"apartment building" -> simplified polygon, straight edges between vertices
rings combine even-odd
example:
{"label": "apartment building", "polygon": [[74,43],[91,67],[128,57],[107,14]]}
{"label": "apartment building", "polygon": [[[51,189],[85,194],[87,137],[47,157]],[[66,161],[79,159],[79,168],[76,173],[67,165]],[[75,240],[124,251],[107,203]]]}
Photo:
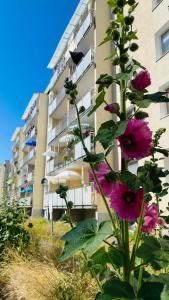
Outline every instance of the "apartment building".
{"label": "apartment building", "polygon": [[[136,52],[135,57],[138,60],[144,65],[151,74],[152,84],[149,90],[150,92],[163,91],[167,91],[169,96],[169,0],[147,0],[145,1],[139,1],[139,5],[136,11],[135,18],[135,26],[138,30],[139,44],[139,50]],[[161,140],[161,145],[169,150],[169,103],[162,103],[160,104],[152,104],[148,109],[150,126],[153,131],[155,131],[159,128],[166,128],[166,134],[164,134]],[[160,162],[162,167],[169,170],[169,158],[166,158]],[[138,165],[136,162],[131,166],[135,172]],[[167,196],[166,198],[166,205],[167,203]],[[144,22],[140,22],[141,19]]]}
{"label": "apartment building", "polygon": [[28,208],[30,215],[34,216],[38,216],[42,215],[43,203],[43,188],[41,184],[41,181],[44,176],[45,170],[45,158],[43,154],[46,148],[46,135],[47,121],[48,99],[47,95],[39,93],[33,94],[33,95],[24,112],[22,118],[25,124],[22,128],[22,134],[23,136],[21,148],[21,154],[18,167],[19,167],[19,202],[20,206],[23,206]]}
{"label": "apartment building", "polygon": [[5,160],[0,166],[0,207],[3,203],[3,201],[6,202],[10,201],[9,200],[8,186],[7,183],[9,177],[10,167],[10,162],[9,160]]}
{"label": "apartment building", "polygon": [[[93,138],[102,121],[107,120],[112,116],[107,113],[102,108],[88,118],[87,114],[95,102],[97,91],[95,83],[100,73],[112,73],[112,65],[103,59],[111,53],[111,45],[106,45],[98,47],[99,43],[104,39],[105,32],[110,20],[110,10],[104,1],[81,0],[64,33],[48,66],[53,71],[53,75],[45,92],[49,97],[47,142],[46,163],[46,178],[48,178],[49,184],[48,191],[45,191],[44,198],[44,209],[46,213],[53,207],[53,215],[55,219],[60,218],[64,213],[66,206],[64,200],[59,197],[55,192],[57,184],[64,181],[69,187],[68,196],[68,200],[73,202],[72,216],[77,221],[85,218],[92,217],[100,218],[104,218],[106,213],[104,206],[94,191],[88,179],[88,170],[89,166],[83,162],[84,153],[80,142],[73,139],[72,130],[77,126],[77,122],[75,110],[69,103],[66,97],[64,86],[65,79],[68,78],[77,84],[78,94],[77,103],[78,107],[85,106],[85,111],[81,116],[81,120],[83,131],[85,144],[88,150],[94,150]],[[110,103],[113,97],[113,91],[110,90],[106,100]],[[113,163],[113,156],[110,161]]]}
{"label": "apartment building", "polygon": [[11,168],[9,176],[8,184],[8,188],[10,196],[10,201],[11,203],[16,202],[18,202],[20,197],[20,176],[19,161],[21,160],[22,156],[22,152],[21,148],[23,141],[23,134],[22,129],[21,127],[17,127],[13,133],[13,134],[11,138],[12,146],[11,150],[12,154],[12,158],[10,162]]}

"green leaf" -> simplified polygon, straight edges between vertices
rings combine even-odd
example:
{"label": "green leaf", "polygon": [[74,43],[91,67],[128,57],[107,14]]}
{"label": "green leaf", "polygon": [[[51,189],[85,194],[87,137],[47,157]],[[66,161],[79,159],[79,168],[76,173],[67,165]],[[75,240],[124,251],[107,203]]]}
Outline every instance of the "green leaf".
{"label": "green leaf", "polygon": [[162,154],[166,157],[168,157],[169,155],[169,150],[161,148],[153,148],[154,151]]}
{"label": "green leaf", "polygon": [[135,104],[141,108],[148,108],[150,106],[151,102],[150,100],[141,100],[139,101],[135,101],[134,104]]}
{"label": "green leaf", "polygon": [[[100,296],[99,300],[107,299],[116,299],[120,298],[127,299],[131,299],[129,300],[135,299],[135,296],[134,291],[132,287],[129,283],[122,281],[121,281],[117,279],[113,279],[109,281],[108,281],[102,286],[103,288],[104,293],[101,295]],[[111,295],[111,298],[110,297]]]}
{"label": "green leaf", "polygon": [[156,239],[155,237],[151,236],[144,236],[143,239],[144,243],[139,247],[136,253],[137,257],[142,258],[145,263],[150,263],[152,267],[156,270],[160,270],[162,268],[167,266],[169,262],[169,242],[168,240],[160,239]]}
{"label": "green leaf", "polygon": [[98,95],[96,99],[96,103],[92,109],[89,113],[88,116],[89,116],[94,112],[104,103],[105,92],[106,91],[102,90],[99,95]]}
{"label": "green leaf", "polygon": [[115,137],[117,137],[123,134],[124,134],[125,131],[128,123],[128,121],[122,121],[118,123],[118,125],[117,129],[115,133]]}
{"label": "green leaf", "polygon": [[122,254],[119,249],[114,247],[110,247],[108,253],[107,252],[108,256],[110,263],[111,263],[118,268],[122,267],[123,263],[123,261]]}
{"label": "green leaf", "polygon": [[157,93],[149,94],[144,95],[144,99],[147,100],[148,100],[155,103],[160,103],[164,102],[168,103],[169,102],[169,98],[165,96],[166,94],[166,92],[155,92]]}
{"label": "green leaf", "polygon": [[164,286],[164,284],[156,282],[144,282],[142,285],[138,295],[141,299],[146,300],[151,300],[149,299],[156,300],[160,300],[161,298],[161,294],[163,290]]}
{"label": "green leaf", "polygon": [[95,136],[95,141],[99,141],[102,145],[104,149],[107,149],[111,144],[115,137],[115,133],[116,133],[117,126],[113,120],[110,120],[102,124],[97,133],[96,138]]}
{"label": "green leaf", "polygon": [[90,153],[82,160],[85,162],[92,163],[96,163],[102,161],[103,161],[104,157],[104,153],[92,154],[94,153]]}
{"label": "green leaf", "polygon": [[111,146],[112,141],[116,138],[121,135],[125,132],[128,121],[123,121],[119,122],[116,124],[113,120],[109,120],[109,121],[103,123],[99,129],[95,138],[95,141],[99,141],[102,145],[104,149],[106,149],[110,146]]}
{"label": "green leaf", "polygon": [[138,119],[144,119],[148,117],[149,117],[148,113],[143,111],[139,111],[135,113],[135,118]]}
{"label": "green leaf", "polygon": [[137,176],[132,173],[128,171],[125,171],[121,173],[120,177],[120,181],[127,185],[131,190],[131,191],[136,192],[138,191],[136,190],[138,190],[140,186],[140,182]]}
{"label": "green leaf", "polygon": [[82,250],[87,254],[85,255],[91,256],[100,246],[103,240],[110,236],[113,233],[110,221],[102,222],[98,227],[97,221],[93,219],[89,220],[86,220],[79,223],[78,225],[63,236],[62,239],[65,243],[65,246],[62,254],[59,261],[63,261],[67,259],[76,253],[77,251]]}

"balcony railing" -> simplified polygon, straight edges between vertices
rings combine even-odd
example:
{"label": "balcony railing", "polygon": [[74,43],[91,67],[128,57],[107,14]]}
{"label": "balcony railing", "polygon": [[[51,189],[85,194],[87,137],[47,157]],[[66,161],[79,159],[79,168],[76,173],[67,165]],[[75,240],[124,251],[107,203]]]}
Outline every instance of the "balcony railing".
{"label": "balcony railing", "polygon": [[66,112],[59,122],[56,127],[53,128],[53,129],[49,131],[48,136],[48,143],[49,143],[57,137],[67,126],[67,114]]}
{"label": "balcony railing", "polygon": [[[81,99],[77,104],[77,107],[80,108],[82,106],[84,106],[86,110],[91,107],[91,106],[93,103],[93,98],[92,91],[88,91]],[[75,120],[76,120],[77,116],[76,115],[76,110],[77,109],[73,108],[69,111],[68,121],[69,125]]]}
{"label": "balcony railing", "polygon": [[65,88],[62,88],[61,90],[56,96],[52,102],[49,106],[49,115],[50,117],[59,105],[64,99],[66,95],[65,92]]}
{"label": "balcony railing", "polygon": [[90,12],[82,24],[80,28],[75,37],[75,42],[76,46],[78,45],[81,40],[84,36],[91,25],[93,21],[92,15]]}
{"label": "balcony railing", "polygon": [[[81,142],[79,142],[75,144],[72,150],[69,150],[66,148],[61,152],[57,154],[56,158],[54,158],[51,160],[47,162],[46,169],[46,173],[48,174],[60,168],[63,168],[73,162],[79,159],[85,155]],[[90,151],[92,150],[92,145],[91,136],[87,136],[89,137],[84,138],[84,142],[87,149]]]}
{"label": "balcony railing", "polygon": [[19,201],[19,206],[24,207],[31,207],[32,205],[32,197],[26,197],[24,198],[20,198]]}
{"label": "balcony railing", "polygon": [[81,61],[77,66],[74,72],[70,78],[74,83],[78,81],[80,78],[85,72],[94,61],[94,50],[95,49],[91,48],[84,57]]}
{"label": "balcony railing", "polygon": [[[72,202],[75,209],[76,208],[95,207],[95,194],[93,191],[93,190],[92,186],[88,186],[84,187],[81,187],[73,189],[68,190],[68,194],[67,200]],[[44,200],[44,207],[51,207],[53,206],[55,208],[66,208],[66,205],[64,199],[60,198],[60,197],[58,194],[54,193],[49,193],[45,195]]]}
{"label": "balcony railing", "polygon": [[35,106],[29,118],[26,122],[24,126],[23,127],[23,132],[25,132],[28,126],[32,120],[33,120],[37,113],[37,106]]}
{"label": "balcony railing", "polygon": [[13,158],[14,160],[18,158],[19,154],[19,151],[16,151],[13,156]]}
{"label": "balcony railing", "polygon": [[32,149],[20,162],[20,168],[31,160],[35,157],[35,149]]}
{"label": "balcony railing", "polygon": [[12,151],[14,151],[14,149],[19,142],[19,137],[18,135],[14,142],[12,147]]}

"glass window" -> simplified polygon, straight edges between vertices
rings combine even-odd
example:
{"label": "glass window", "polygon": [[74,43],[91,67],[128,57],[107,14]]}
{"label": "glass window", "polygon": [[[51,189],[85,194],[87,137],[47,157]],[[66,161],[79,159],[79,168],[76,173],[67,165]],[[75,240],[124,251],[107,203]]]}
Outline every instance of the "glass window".
{"label": "glass window", "polygon": [[[163,117],[169,115],[169,103],[161,103],[160,112],[161,110],[161,117]],[[166,89],[167,95],[166,95],[169,99],[169,88]]]}
{"label": "glass window", "polygon": [[138,161],[135,161],[131,162],[128,166],[128,171],[129,171],[134,174],[136,175],[137,173],[138,165]]}
{"label": "glass window", "polygon": [[161,44],[162,54],[164,54],[169,51],[169,30],[167,30],[161,37]]}

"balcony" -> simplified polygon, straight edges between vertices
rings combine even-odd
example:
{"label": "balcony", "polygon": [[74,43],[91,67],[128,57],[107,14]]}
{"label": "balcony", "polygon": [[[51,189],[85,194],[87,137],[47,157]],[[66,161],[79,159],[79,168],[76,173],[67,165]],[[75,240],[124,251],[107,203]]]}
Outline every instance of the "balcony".
{"label": "balcony", "polygon": [[32,205],[32,197],[27,197],[19,199],[19,206],[22,207],[31,207]]}
{"label": "balcony", "polygon": [[18,135],[14,142],[12,147],[12,151],[14,151],[15,148],[19,142],[19,137]]}
{"label": "balcony", "polygon": [[[72,202],[75,209],[76,208],[87,208],[96,207],[95,202],[95,194],[93,191],[93,190],[92,186],[84,186],[86,187],[81,187],[73,189],[68,190],[68,195],[67,200]],[[45,195],[44,200],[44,208],[46,207],[53,206],[53,208],[67,209],[66,208],[66,207],[64,199],[60,198],[60,197],[58,194],[54,193],[49,193]]]}
{"label": "balcony", "polygon": [[[80,159],[81,158],[85,155],[81,142],[79,142],[75,144],[72,149],[68,149],[68,147],[67,146],[57,154],[57,156],[51,160],[48,161],[46,167],[46,173],[48,174],[57,170],[61,168],[63,168],[67,166],[75,161]],[[92,150],[93,144],[91,138],[91,136],[87,136],[89,137],[84,138],[84,142],[87,149],[90,151]]]}
{"label": "balcony", "polygon": [[[81,99],[77,104],[78,109],[82,106],[84,106],[86,111],[87,110],[91,107],[91,106],[93,103],[93,95],[92,90],[90,91],[88,91]],[[75,108],[72,108],[69,112],[68,120],[69,126],[75,119],[76,121],[77,115],[76,117],[76,112]]]}
{"label": "balcony", "polygon": [[81,61],[77,66],[74,72],[70,78],[73,82],[74,83],[78,81],[83,75],[86,71],[94,62],[94,50],[95,49],[91,48],[84,57]]}
{"label": "balcony", "polygon": [[67,126],[67,114],[66,112],[59,122],[56,127],[55,127],[51,130],[49,131],[48,136],[48,144],[56,138]]}
{"label": "balcony", "polygon": [[23,132],[25,132],[28,126],[34,118],[36,116],[37,112],[37,106],[35,106],[31,113],[32,114],[28,117],[30,118],[28,119],[23,127]]}
{"label": "balcony", "polygon": [[49,106],[49,113],[48,111],[49,116],[51,116],[55,110],[56,110],[59,105],[64,99],[66,95],[65,92],[65,88],[62,88],[61,90],[56,96],[52,102]]}
{"label": "balcony", "polygon": [[31,160],[35,158],[35,149],[32,149],[20,162],[20,167],[24,167],[22,166],[25,165],[25,164],[30,162]]}
{"label": "balcony", "polygon": [[75,43],[76,47],[77,47],[81,40],[85,35],[88,30],[93,23],[93,18],[91,13],[89,13],[87,17],[85,19],[80,28],[75,37]]}
{"label": "balcony", "polygon": [[19,155],[19,151],[16,151],[13,156],[13,160],[16,160],[17,159]]}
{"label": "balcony", "polygon": [[25,140],[22,145],[21,149],[23,150],[27,147],[28,147],[30,146],[26,145],[26,142],[29,140],[33,139],[36,135],[36,128],[34,127],[32,131],[31,130],[30,134],[25,136]]}

